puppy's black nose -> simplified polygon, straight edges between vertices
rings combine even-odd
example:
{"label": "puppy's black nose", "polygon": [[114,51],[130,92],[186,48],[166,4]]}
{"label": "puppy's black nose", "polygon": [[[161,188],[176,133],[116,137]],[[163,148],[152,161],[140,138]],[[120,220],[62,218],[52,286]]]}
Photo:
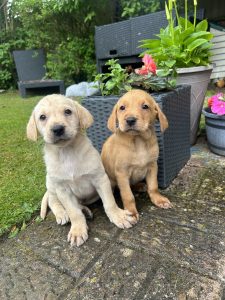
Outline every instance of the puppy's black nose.
{"label": "puppy's black nose", "polygon": [[126,120],[126,122],[129,126],[133,126],[136,122],[137,118],[133,117],[128,117]]}
{"label": "puppy's black nose", "polygon": [[51,129],[55,136],[59,137],[63,135],[65,131],[65,127],[62,125],[56,125]]}

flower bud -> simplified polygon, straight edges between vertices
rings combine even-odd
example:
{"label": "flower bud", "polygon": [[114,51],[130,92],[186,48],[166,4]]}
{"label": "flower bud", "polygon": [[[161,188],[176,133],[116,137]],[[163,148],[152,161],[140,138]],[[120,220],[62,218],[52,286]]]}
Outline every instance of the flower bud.
{"label": "flower bud", "polygon": [[166,16],[167,20],[170,20],[170,15],[168,7],[166,2],[165,1],[165,6]]}

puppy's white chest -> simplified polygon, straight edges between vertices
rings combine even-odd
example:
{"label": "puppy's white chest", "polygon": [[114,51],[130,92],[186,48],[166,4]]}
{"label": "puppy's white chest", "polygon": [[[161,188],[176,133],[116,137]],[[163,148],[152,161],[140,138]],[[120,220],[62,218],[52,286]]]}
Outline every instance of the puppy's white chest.
{"label": "puppy's white chest", "polygon": [[79,164],[78,160],[75,155],[67,154],[63,153],[63,151],[58,153],[58,155],[51,156],[47,156],[45,157],[46,159],[47,173],[52,177],[58,178],[60,180],[73,181],[80,177],[82,173],[82,164]]}

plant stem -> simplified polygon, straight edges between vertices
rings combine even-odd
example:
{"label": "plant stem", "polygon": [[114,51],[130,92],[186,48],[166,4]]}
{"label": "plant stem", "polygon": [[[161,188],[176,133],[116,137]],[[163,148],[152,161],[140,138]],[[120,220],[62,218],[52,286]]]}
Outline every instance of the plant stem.
{"label": "plant stem", "polygon": [[169,0],[169,6],[170,20],[170,24],[171,30],[172,40],[174,44],[174,27],[173,29],[174,24],[172,12],[173,8],[172,4],[172,0]]}
{"label": "plant stem", "polygon": [[[176,14],[176,18],[179,26],[180,28],[180,21],[177,7],[176,2],[175,0],[174,2],[174,6]],[[181,33],[181,28],[179,30]]]}
{"label": "plant stem", "polygon": [[185,31],[187,28],[187,22],[188,18],[187,9],[187,0],[185,0]]}
{"label": "plant stem", "polygon": [[197,4],[195,0],[194,1],[194,28],[196,25],[196,18],[197,8]]}

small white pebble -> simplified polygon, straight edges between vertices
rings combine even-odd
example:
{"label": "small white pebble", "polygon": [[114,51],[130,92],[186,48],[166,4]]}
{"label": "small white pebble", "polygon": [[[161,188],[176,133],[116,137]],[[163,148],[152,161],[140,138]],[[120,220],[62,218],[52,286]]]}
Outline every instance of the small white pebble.
{"label": "small white pebble", "polygon": [[99,238],[96,237],[95,239],[94,237],[94,241],[98,243],[100,243],[101,242]]}

